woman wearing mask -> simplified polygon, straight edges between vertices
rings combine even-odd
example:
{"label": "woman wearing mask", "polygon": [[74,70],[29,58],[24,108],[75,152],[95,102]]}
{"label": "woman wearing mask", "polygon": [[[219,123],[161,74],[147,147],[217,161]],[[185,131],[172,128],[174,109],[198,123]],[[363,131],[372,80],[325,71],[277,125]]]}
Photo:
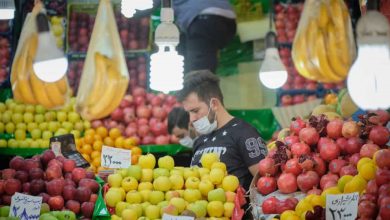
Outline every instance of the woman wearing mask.
{"label": "woman wearing mask", "polygon": [[180,107],[174,107],[168,115],[168,133],[172,135],[174,135],[179,139],[179,143],[184,146],[187,147],[191,148],[193,147],[194,139],[196,139],[196,133],[191,125],[190,126],[189,119],[189,113],[184,110],[184,108]]}

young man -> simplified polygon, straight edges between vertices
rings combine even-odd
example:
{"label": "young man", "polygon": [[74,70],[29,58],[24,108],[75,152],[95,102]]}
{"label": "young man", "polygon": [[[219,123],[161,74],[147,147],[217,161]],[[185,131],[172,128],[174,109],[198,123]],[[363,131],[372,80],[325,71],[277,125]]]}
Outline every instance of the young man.
{"label": "young man", "polygon": [[186,111],[181,107],[174,107],[168,115],[168,133],[172,135],[174,135],[179,139],[179,143],[184,146],[191,148],[193,147],[194,139],[196,138],[196,134],[189,122],[189,113]]}
{"label": "young man", "polygon": [[203,154],[212,152],[216,153],[220,156],[220,160],[226,164],[228,173],[238,177],[242,186],[247,190],[254,175],[258,172],[257,163],[267,155],[267,149],[262,139],[256,129],[241,119],[235,118],[227,112],[223,104],[223,96],[219,84],[219,78],[209,71],[204,70],[202,71],[195,71],[190,73],[185,76],[184,85],[183,89],[179,92],[179,101],[181,101],[185,110],[189,112],[190,117],[190,121],[195,129],[200,135],[193,145],[193,154],[191,166],[200,165],[200,160]]}

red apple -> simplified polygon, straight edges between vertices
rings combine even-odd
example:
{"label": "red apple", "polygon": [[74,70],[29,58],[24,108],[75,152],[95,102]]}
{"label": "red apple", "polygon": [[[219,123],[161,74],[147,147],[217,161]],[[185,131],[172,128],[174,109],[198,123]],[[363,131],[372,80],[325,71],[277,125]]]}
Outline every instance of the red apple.
{"label": "red apple", "polygon": [[39,161],[35,159],[26,159],[24,163],[24,167],[23,170],[29,172],[30,169],[37,168],[41,168],[41,164],[40,161]]}
{"label": "red apple", "polygon": [[86,170],[82,168],[75,168],[72,172],[72,180],[76,183],[77,183],[82,179],[86,177]]}
{"label": "red apple", "polygon": [[29,176],[30,180],[39,179],[43,179],[44,177],[44,171],[40,168],[34,168],[29,171]]}
{"label": "red apple", "polygon": [[47,166],[48,168],[54,166],[58,166],[62,171],[63,165],[63,163],[56,159],[52,159],[48,164]]}
{"label": "red apple", "polygon": [[51,198],[50,195],[49,195],[46,193],[41,193],[37,196],[41,196],[42,198],[42,203],[48,203],[49,199]]}
{"label": "red apple", "polygon": [[21,184],[20,180],[14,179],[7,179],[5,182],[4,189],[6,193],[7,194],[11,196],[15,194],[16,192],[20,192],[22,189],[22,182]]}
{"label": "red apple", "polygon": [[16,170],[12,169],[6,169],[2,170],[2,179],[4,179],[5,180],[14,178],[15,174],[16,174]]}
{"label": "red apple", "polygon": [[24,184],[23,182],[22,188],[22,192],[29,194],[30,192],[30,182],[25,182]]}
{"label": "red apple", "polygon": [[[48,181],[62,177],[62,170],[59,166],[55,165],[51,166],[49,166],[46,171],[45,174],[46,172],[46,178]],[[54,161],[53,159],[52,161]]]}
{"label": "red apple", "polygon": [[46,166],[51,160],[55,158],[55,155],[53,151],[51,150],[46,150],[41,156],[41,161],[44,166]]}
{"label": "red apple", "polygon": [[55,197],[50,197],[49,201],[48,199],[48,203],[49,205],[51,210],[62,210],[64,206],[64,199],[60,196],[53,196]]}
{"label": "red apple", "polygon": [[63,189],[65,184],[65,180],[63,179],[57,178],[59,179],[54,179],[46,183],[46,189],[47,193],[51,196],[57,196],[62,195]]}
{"label": "red apple", "polygon": [[26,171],[18,170],[20,171],[16,171],[14,178],[19,180],[22,182],[20,183],[24,183],[27,182],[29,179],[29,175]]}
{"label": "red apple", "polygon": [[77,191],[75,187],[71,185],[67,185],[65,186],[64,186],[62,194],[64,199],[67,200],[74,200],[76,196],[76,193]]}
{"label": "red apple", "polygon": [[73,212],[77,215],[80,211],[80,203],[78,201],[72,200],[68,200],[66,203],[66,207],[65,205],[66,209],[67,209]]}
{"label": "red apple", "polygon": [[95,180],[95,173],[91,171],[86,171],[86,177],[84,178],[91,179]]}
{"label": "red apple", "polygon": [[90,198],[90,202],[96,203],[95,202],[97,201],[98,195],[96,194],[92,194]]}
{"label": "red apple", "polygon": [[9,163],[9,167],[12,169],[17,170],[21,170],[24,166],[24,159],[22,157],[18,156],[17,156],[13,158],[12,158],[10,162]]}
{"label": "red apple", "polygon": [[91,202],[86,202],[82,203],[81,207],[81,211],[83,216],[89,218],[91,218],[93,213],[95,204]]}
{"label": "red apple", "polygon": [[86,187],[90,189],[93,193],[97,193],[99,189],[99,185],[95,180],[91,179],[83,178],[85,179],[81,179],[78,185],[80,187]]}
{"label": "red apple", "polygon": [[11,204],[12,196],[8,195],[4,195],[1,197],[2,203],[2,205],[10,205]]}
{"label": "red apple", "polygon": [[65,186],[69,185],[75,187],[77,186],[75,182],[71,179],[65,179],[64,187]]}
{"label": "red apple", "polygon": [[35,179],[31,181],[30,187],[30,191],[31,195],[38,195],[43,192],[44,192],[46,187],[45,182],[41,179]]}
{"label": "red apple", "polygon": [[69,173],[65,173],[64,177],[65,179],[69,179],[73,181],[72,178],[72,173],[67,172]]}
{"label": "red apple", "polygon": [[65,159],[63,163],[63,171],[66,172],[72,172],[72,170],[76,168],[76,162],[73,160],[69,159]]}
{"label": "red apple", "polygon": [[0,194],[1,196],[4,192],[4,187],[5,181],[0,179]]}
{"label": "red apple", "polygon": [[76,193],[76,199],[81,203],[85,202],[90,200],[90,197],[92,193],[90,189],[86,187],[78,187]]}

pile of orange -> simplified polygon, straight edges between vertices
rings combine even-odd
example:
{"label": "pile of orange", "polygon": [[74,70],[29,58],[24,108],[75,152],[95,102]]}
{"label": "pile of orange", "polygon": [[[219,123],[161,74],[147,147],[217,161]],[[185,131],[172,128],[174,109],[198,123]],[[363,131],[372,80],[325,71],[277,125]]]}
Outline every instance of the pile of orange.
{"label": "pile of orange", "polygon": [[137,139],[130,137],[131,138],[126,138],[122,136],[121,131],[117,128],[113,128],[109,130],[104,127],[99,127],[95,129],[89,129],[84,132],[84,137],[76,139],[76,148],[82,155],[91,165],[91,169],[97,172],[106,168],[101,167],[101,151],[103,145],[107,146],[114,147],[131,150],[132,159],[131,164],[138,164],[138,158],[141,156],[142,152],[141,148],[138,146]]}

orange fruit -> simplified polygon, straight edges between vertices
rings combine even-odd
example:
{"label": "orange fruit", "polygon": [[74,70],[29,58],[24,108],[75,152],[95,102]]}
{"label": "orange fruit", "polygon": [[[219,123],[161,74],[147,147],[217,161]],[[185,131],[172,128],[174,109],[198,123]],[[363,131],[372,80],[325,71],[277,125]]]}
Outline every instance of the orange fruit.
{"label": "orange fruit", "polygon": [[84,136],[89,135],[94,136],[95,134],[95,130],[90,128],[91,129],[87,129],[84,133]]}
{"label": "orange fruit", "polygon": [[108,132],[107,128],[106,128],[102,126],[101,126],[97,128],[96,129],[96,133],[103,138],[107,137],[108,136]]}
{"label": "orange fruit", "polygon": [[138,139],[137,139],[134,137],[132,137],[128,138],[132,141],[132,145],[135,146],[136,146],[140,143],[138,143]]}
{"label": "orange fruit", "polygon": [[99,141],[95,141],[93,144],[93,150],[97,151],[101,151],[102,149],[103,142],[98,140]]}
{"label": "orange fruit", "polygon": [[117,138],[121,136],[121,131],[117,128],[112,128],[111,130],[110,128],[109,135],[110,137],[115,140]]}
{"label": "orange fruit", "polygon": [[133,148],[134,144],[132,139],[130,138],[126,138],[125,140],[124,138],[123,148],[128,149],[129,149]]}
{"label": "orange fruit", "polygon": [[134,155],[141,155],[142,153],[142,149],[139,147],[133,147],[131,150],[131,154]]}
{"label": "orange fruit", "polygon": [[121,136],[115,139],[115,147],[120,148],[122,148],[124,144],[124,137]]}
{"label": "orange fruit", "polygon": [[84,136],[84,142],[85,144],[89,144],[92,145],[94,141],[94,136],[89,134],[88,134]]}
{"label": "orange fruit", "polygon": [[96,134],[94,136],[94,141],[102,141],[103,139],[100,135]]}
{"label": "orange fruit", "polygon": [[100,158],[94,158],[92,161],[92,165],[96,167],[99,167],[101,163],[100,160]]}
{"label": "orange fruit", "polygon": [[91,162],[91,159],[89,155],[84,153],[82,155],[84,159],[85,159],[89,162]]}
{"label": "orange fruit", "polygon": [[132,155],[131,158],[131,164],[138,164],[138,160],[141,155]]}
{"label": "orange fruit", "polygon": [[79,138],[75,140],[76,147],[81,147],[83,144],[83,138]]}
{"label": "orange fruit", "polygon": [[113,147],[114,146],[114,142],[112,138],[110,137],[105,137],[103,141],[104,145],[108,146],[112,146]]}
{"label": "orange fruit", "polygon": [[94,158],[99,158],[100,160],[101,155],[100,151],[96,151],[96,150],[91,153],[91,158],[96,159]]}
{"label": "orange fruit", "polygon": [[93,150],[91,145],[89,144],[85,144],[81,147],[81,151],[83,154],[87,154],[89,155],[91,154]]}

